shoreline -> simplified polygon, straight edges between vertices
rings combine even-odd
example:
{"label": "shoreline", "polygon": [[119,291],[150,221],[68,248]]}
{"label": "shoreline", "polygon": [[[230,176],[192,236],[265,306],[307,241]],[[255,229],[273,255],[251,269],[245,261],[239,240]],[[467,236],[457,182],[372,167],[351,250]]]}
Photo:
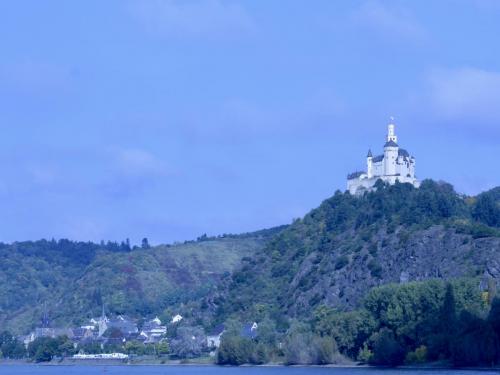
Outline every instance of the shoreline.
{"label": "shoreline", "polygon": [[124,367],[131,366],[172,367],[243,367],[247,368],[251,367],[260,368],[266,367],[303,368],[328,368],[361,369],[385,369],[408,370],[420,370],[424,371],[435,370],[487,371],[500,371],[500,366],[492,367],[455,367],[443,365],[421,364],[423,365],[405,365],[396,367],[374,366],[363,364],[339,364],[317,365],[287,365],[280,363],[273,363],[258,365],[245,364],[240,366],[218,365],[214,363],[201,362],[195,362],[183,363],[179,360],[166,361],[165,363],[145,360],[132,361],[110,360],[70,360],[43,362],[37,363],[26,360],[0,360],[0,367],[5,366],[32,366],[47,367],[54,366],[83,367],[94,366],[92,367],[109,366]]}

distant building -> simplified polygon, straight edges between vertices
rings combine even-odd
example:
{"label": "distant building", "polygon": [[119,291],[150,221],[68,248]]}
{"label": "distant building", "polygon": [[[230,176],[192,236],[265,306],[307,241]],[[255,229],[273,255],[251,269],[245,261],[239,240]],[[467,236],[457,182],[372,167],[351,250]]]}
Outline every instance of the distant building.
{"label": "distant building", "polygon": [[248,323],[244,325],[241,331],[240,335],[243,337],[251,339],[255,339],[258,335],[258,330],[257,332],[258,326],[259,325],[255,322],[251,323]]}
{"label": "distant building", "polygon": [[122,332],[123,336],[127,336],[139,333],[138,332],[138,328],[136,323],[131,319],[125,316],[119,315],[117,318],[111,319],[107,322],[107,329],[116,329]]}
{"label": "distant building", "polygon": [[219,324],[211,331],[207,337],[207,347],[210,349],[214,349],[219,347],[220,346],[221,338],[225,330],[225,326],[223,324]]}
{"label": "distant building", "polygon": [[347,180],[347,188],[351,194],[362,194],[363,192],[372,190],[378,179],[393,185],[397,181],[404,183],[409,183],[416,187],[421,186],[415,175],[415,158],[406,150],[398,146],[398,139],[395,133],[395,126],[391,117],[391,122],[389,123],[387,136],[383,154],[375,156],[373,156],[371,150],[368,151],[367,160],[367,170],[349,174]]}
{"label": "distant building", "polygon": [[157,317],[149,321],[144,324],[141,330],[140,337],[144,339],[144,343],[156,343],[160,342],[167,332],[167,327],[161,324],[161,320]]}
{"label": "distant building", "polygon": [[183,318],[180,314],[178,314],[173,317],[171,322],[173,323],[177,323],[180,322]]}
{"label": "distant building", "polygon": [[75,328],[71,329],[72,336],[71,334],[70,338],[75,342],[88,341],[92,340],[94,336],[93,329],[90,329],[88,326],[86,327]]}

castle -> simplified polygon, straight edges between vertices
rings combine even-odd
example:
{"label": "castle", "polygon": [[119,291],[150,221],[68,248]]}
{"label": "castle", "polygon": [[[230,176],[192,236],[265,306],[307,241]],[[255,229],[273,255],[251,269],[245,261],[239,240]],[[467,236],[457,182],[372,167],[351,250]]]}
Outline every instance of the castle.
{"label": "castle", "polygon": [[415,158],[409,154],[406,150],[399,147],[397,143],[398,141],[395,131],[395,126],[391,117],[391,121],[388,126],[388,132],[383,154],[373,157],[371,150],[368,151],[367,160],[367,172],[355,172],[348,175],[347,182],[347,188],[351,194],[361,194],[372,189],[378,179],[388,183],[393,184],[397,181],[404,183],[409,183],[418,188],[420,184],[415,175]]}

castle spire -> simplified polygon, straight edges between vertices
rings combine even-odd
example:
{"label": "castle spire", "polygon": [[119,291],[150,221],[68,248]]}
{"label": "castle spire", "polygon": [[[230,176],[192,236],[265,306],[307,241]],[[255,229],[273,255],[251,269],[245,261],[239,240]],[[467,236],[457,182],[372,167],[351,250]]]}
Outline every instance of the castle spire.
{"label": "castle spire", "polygon": [[392,115],[390,118],[390,121],[388,125],[387,142],[391,142],[397,143],[397,137],[395,134],[395,129],[394,118]]}

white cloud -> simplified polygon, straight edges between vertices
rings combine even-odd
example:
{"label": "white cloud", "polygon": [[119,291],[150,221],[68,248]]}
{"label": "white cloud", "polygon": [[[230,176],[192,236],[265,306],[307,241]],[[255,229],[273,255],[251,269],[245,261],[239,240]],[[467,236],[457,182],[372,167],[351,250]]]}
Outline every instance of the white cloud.
{"label": "white cloud", "polygon": [[139,149],[120,149],[115,153],[114,164],[116,168],[121,175],[131,177],[154,176],[165,175],[171,172],[166,163],[151,153],[147,151]]}
{"label": "white cloud", "polygon": [[434,113],[440,117],[449,120],[467,120],[474,119],[479,123],[497,127],[500,120],[500,107],[499,103],[500,93],[500,72],[489,71],[473,68],[458,68],[460,69],[439,70],[435,70],[429,75],[428,79],[430,86],[429,98],[431,107]]}
{"label": "white cloud", "polygon": [[403,39],[423,40],[427,37],[427,33],[425,29],[408,10],[400,7],[390,7],[376,0],[364,2],[353,14],[353,18],[356,24],[361,27],[380,34],[385,37],[392,39]]}
{"label": "white cloud", "polygon": [[255,28],[254,21],[244,8],[229,1],[215,0],[183,1],[171,0],[153,0],[149,1],[134,1],[130,7],[131,12],[149,32],[168,37],[221,37],[228,38],[253,32]]}

